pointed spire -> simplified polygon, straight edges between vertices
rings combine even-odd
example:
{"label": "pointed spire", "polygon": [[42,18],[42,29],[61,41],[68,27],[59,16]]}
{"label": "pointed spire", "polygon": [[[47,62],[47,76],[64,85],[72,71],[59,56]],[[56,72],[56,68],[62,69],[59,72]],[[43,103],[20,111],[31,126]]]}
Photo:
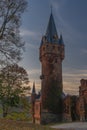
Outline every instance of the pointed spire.
{"label": "pointed spire", "polygon": [[52,11],[51,9],[51,13],[48,25],[46,32],[46,37],[48,42],[51,43],[58,43],[58,36],[55,24],[52,12]]}
{"label": "pointed spire", "polygon": [[35,86],[35,82],[33,82],[32,94],[35,94],[36,93]]}
{"label": "pointed spire", "polygon": [[60,35],[59,44],[64,44],[62,34]]}

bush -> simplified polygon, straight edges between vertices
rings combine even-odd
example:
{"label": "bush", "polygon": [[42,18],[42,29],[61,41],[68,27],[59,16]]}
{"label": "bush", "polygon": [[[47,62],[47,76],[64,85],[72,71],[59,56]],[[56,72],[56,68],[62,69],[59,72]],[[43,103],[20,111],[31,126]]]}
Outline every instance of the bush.
{"label": "bush", "polygon": [[31,120],[31,116],[26,113],[27,112],[12,112],[12,113],[7,115],[6,119],[17,120],[26,121],[30,121]]}

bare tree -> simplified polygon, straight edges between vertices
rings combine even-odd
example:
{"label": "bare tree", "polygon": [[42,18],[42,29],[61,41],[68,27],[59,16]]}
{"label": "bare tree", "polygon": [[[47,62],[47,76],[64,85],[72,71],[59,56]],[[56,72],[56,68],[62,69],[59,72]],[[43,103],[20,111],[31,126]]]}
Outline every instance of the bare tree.
{"label": "bare tree", "polygon": [[22,14],[25,10],[27,6],[27,1],[25,0],[0,0],[0,64],[2,64],[6,62],[7,61],[16,61],[16,62],[20,60],[21,58],[22,50],[24,46],[24,42],[22,40],[20,36],[20,33],[19,28],[21,24],[21,16]]}

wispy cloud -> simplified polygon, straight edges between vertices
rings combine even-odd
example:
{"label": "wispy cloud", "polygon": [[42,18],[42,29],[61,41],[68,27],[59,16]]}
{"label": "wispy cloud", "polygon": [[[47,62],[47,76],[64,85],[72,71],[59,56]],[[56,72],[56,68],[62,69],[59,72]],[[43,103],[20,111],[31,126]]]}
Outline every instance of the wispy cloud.
{"label": "wispy cloud", "polygon": [[26,71],[30,74],[28,75],[40,74],[40,69],[34,69]]}
{"label": "wispy cloud", "polygon": [[34,81],[35,83],[36,90],[37,92],[41,90],[41,82],[40,78],[39,78],[41,73],[40,70],[41,69],[29,69],[31,70],[27,70],[27,72],[29,76],[29,82],[30,80],[29,85],[31,89],[30,93],[32,91],[33,83]]}
{"label": "wispy cloud", "polygon": [[[87,36],[85,35],[82,36],[82,32],[81,32],[77,30],[71,26],[69,24],[62,16],[61,9],[63,9],[63,7],[67,2],[67,0],[50,0],[50,4],[52,4],[53,5],[54,15],[56,18],[55,18],[57,22],[56,23],[58,30],[59,33],[63,33],[65,35],[63,35],[66,40],[69,41],[73,41],[73,40],[76,41],[78,39],[82,39],[82,37],[87,38]],[[72,43],[74,44],[76,42]],[[74,40],[73,38],[74,36]],[[67,42],[69,43],[71,42]]]}
{"label": "wispy cloud", "polygon": [[68,74],[63,74],[63,76],[69,79],[73,78],[74,80],[74,78],[77,79],[83,78],[87,78],[87,73],[81,73],[83,74],[79,73],[75,74],[77,73],[74,74],[70,74],[66,73]]}
{"label": "wispy cloud", "polygon": [[39,47],[34,44],[30,43],[26,43],[26,48],[29,49],[27,48],[31,49],[29,48],[36,49],[37,51],[38,48]]}
{"label": "wispy cloud", "polygon": [[[62,18],[61,9],[62,7],[63,9],[63,6],[66,2],[68,0],[50,0],[50,3],[53,7],[53,13],[56,20],[55,20],[57,28],[58,28],[58,33],[63,33],[65,38],[66,38],[66,41],[68,41],[72,39],[72,35],[76,33],[74,32],[75,30],[69,26],[69,24],[65,21],[66,20]],[[56,22],[57,21],[59,22]]]}
{"label": "wispy cloud", "polygon": [[37,41],[40,41],[41,37],[41,34],[38,32],[33,31],[26,29],[22,28],[20,31],[20,35],[25,39],[26,45],[25,43],[26,48],[27,48],[31,49],[30,48],[34,49],[38,49],[39,48],[38,45],[35,44],[39,42]]}
{"label": "wispy cloud", "polygon": [[68,80],[64,80],[63,83],[63,90],[64,92],[69,94],[78,95],[79,89],[79,83],[77,83],[73,81]]}
{"label": "wispy cloud", "polygon": [[[80,81],[82,78],[85,79],[87,78],[87,70],[83,69],[85,70],[79,70],[73,69],[73,71],[69,72],[71,71],[65,72],[63,74],[63,91],[68,94],[77,95],[79,94],[79,91]],[[40,69],[31,69],[33,70],[28,70],[29,75],[30,79],[30,85],[32,89],[33,84],[34,80],[36,84],[36,88],[38,92],[41,88],[41,82],[39,78],[40,72],[41,74]]]}
{"label": "wispy cloud", "polygon": [[20,31],[20,35],[23,37],[33,38],[34,39],[39,40],[41,36],[41,33],[37,32],[27,29],[21,28]]}
{"label": "wispy cloud", "polygon": [[21,36],[33,36],[33,37],[37,35],[38,34],[34,32],[26,29],[21,29],[20,32]]}
{"label": "wispy cloud", "polygon": [[55,8],[57,11],[60,7],[61,9],[61,5],[62,7],[66,2],[68,0],[50,0],[50,5],[52,5],[54,9]]}
{"label": "wispy cloud", "polygon": [[68,71],[63,73],[63,80],[64,90],[66,93],[73,94],[78,94],[79,90],[80,82],[81,79],[87,79],[87,70],[84,69],[82,70],[77,69],[79,70],[75,69],[74,69],[72,70],[70,71],[72,72]]}
{"label": "wispy cloud", "polygon": [[87,49],[83,48],[85,49],[81,49],[81,51],[83,54],[87,54]]}

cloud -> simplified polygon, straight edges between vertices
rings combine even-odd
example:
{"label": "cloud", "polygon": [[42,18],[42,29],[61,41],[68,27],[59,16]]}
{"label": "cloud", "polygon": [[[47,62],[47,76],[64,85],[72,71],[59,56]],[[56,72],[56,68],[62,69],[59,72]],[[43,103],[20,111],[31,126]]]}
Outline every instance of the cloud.
{"label": "cloud", "polygon": [[[83,69],[84,70],[81,70],[77,69],[79,70],[73,69],[70,71],[64,72],[63,75],[63,91],[68,94],[77,95],[79,94],[79,91],[80,81],[82,78],[85,79],[87,78],[87,70]],[[35,85],[38,92],[41,88],[41,80],[39,78],[40,73],[41,75],[40,69],[31,69],[33,70],[28,70],[28,72],[30,79],[30,85],[32,89],[33,83],[35,80]]]}
{"label": "cloud", "polygon": [[35,39],[40,39],[41,35],[39,32],[37,32],[27,29],[21,28],[20,31],[20,35],[24,37],[26,36],[27,37],[33,37]]}
{"label": "cloud", "polygon": [[75,69],[71,69],[71,71],[67,71],[63,73],[63,84],[64,92],[71,94],[73,94],[77,95],[79,91],[80,81],[82,79],[87,79],[87,70],[83,69],[84,70]]}
{"label": "cloud", "polygon": [[24,29],[21,29],[20,32],[21,36],[36,36],[36,33],[32,31]]}
{"label": "cloud", "polygon": [[78,93],[79,89],[79,82],[77,85],[76,82],[73,82],[69,80],[64,80],[63,83],[63,91],[68,94],[76,95],[80,94]]}
{"label": "cloud", "polygon": [[78,80],[82,78],[87,78],[87,73],[84,73],[80,74],[82,73],[78,74],[80,73],[76,74],[70,74],[66,73],[68,74],[63,74],[63,76],[69,79],[74,79]]}
{"label": "cloud", "polygon": [[52,5],[54,10],[54,7],[56,11],[57,10],[61,8],[61,6],[63,6],[66,2],[68,0],[50,0],[50,5]]}
{"label": "cloud", "polygon": [[85,48],[81,50],[82,54],[87,54],[87,48],[86,50]]}
{"label": "cloud", "polygon": [[[65,38],[67,44],[67,42],[70,43],[71,42],[74,44],[75,43],[76,45],[76,42],[74,42],[71,41],[75,41],[76,41],[80,39],[82,40],[82,36],[85,40],[87,37],[87,35],[86,34],[82,35],[82,32],[81,32],[77,30],[75,29],[77,28],[73,28],[71,25],[70,26],[68,22],[70,21],[66,21],[63,17],[62,15],[62,11],[60,10],[63,10],[63,6],[67,3],[67,0],[50,0],[50,2],[53,6],[53,13],[56,20],[55,20],[57,28],[58,28],[58,32],[63,34],[64,39]],[[74,36],[74,40],[73,38]],[[59,22],[56,22],[57,21]]]}
{"label": "cloud", "polygon": [[87,76],[87,70],[85,69],[70,69],[72,70],[68,70],[68,72],[65,71],[63,75],[63,76],[68,77],[73,77],[74,78],[78,77],[82,78],[80,77],[86,78]]}
{"label": "cloud", "polygon": [[30,74],[28,75],[40,74],[40,69],[34,69],[26,71]]}
{"label": "cloud", "polygon": [[36,81],[39,82],[40,80],[40,78],[41,70],[37,68],[35,69],[26,69],[27,72],[29,76],[30,82],[32,81]]}
{"label": "cloud", "polygon": [[30,69],[32,70],[27,70],[27,72],[29,76],[29,82],[30,80],[29,84],[30,88],[31,88],[30,93],[32,92],[33,82],[35,82],[35,86],[37,94],[41,89],[41,81],[39,77],[40,73],[41,75],[40,69]]}
{"label": "cloud", "polygon": [[41,34],[37,32],[25,29],[22,28],[20,31],[20,35],[25,39],[26,45],[25,43],[26,48],[27,48],[31,49],[30,48],[34,49],[38,49],[39,48],[38,45],[35,44],[39,42],[37,41],[40,41],[41,37]]}
{"label": "cloud", "polygon": [[27,48],[31,49],[29,48],[36,49],[37,51],[38,48],[39,47],[34,44],[28,43],[26,43],[26,48]]}
{"label": "cloud", "polygon": [[[58,33],[60,33],[65,34],[63,36],[65,37],[66,41],[67,44],[67,41],[71,40],[73,35],[76,33],[74,32],[75,30],[69,26],[69,24],[65,21],[66,20],[62,18],[61,9],[62,7],[63,9],[63,6],[66,2],[68,0],[50,0],[50,5],[54,6],[53,7],[53,13],[56,25],[56,26],[58,29]],[[59,22],[56,22],[57,21]]]}
{"label": "cloud", "polygon": [[[87,77],[87,70],[77,70],[77,72],[74,68],[72,73],[72,70],[71,73],[69,72],[63,74],[63,91],[68,94],[74,95],[78,95],[79,93],[80,80],[83,78],[86,79]],[[33,69],[29,71],[28,71],[30,79],[30,85],[32,89],[33,83],[35,80],[35,85],[38,93],[39,90],[41,90],[41,81],[38,76],[39,74],[40,76],[40,69]],[[36,76],[36,77],[33,76],[37,75]]]}

